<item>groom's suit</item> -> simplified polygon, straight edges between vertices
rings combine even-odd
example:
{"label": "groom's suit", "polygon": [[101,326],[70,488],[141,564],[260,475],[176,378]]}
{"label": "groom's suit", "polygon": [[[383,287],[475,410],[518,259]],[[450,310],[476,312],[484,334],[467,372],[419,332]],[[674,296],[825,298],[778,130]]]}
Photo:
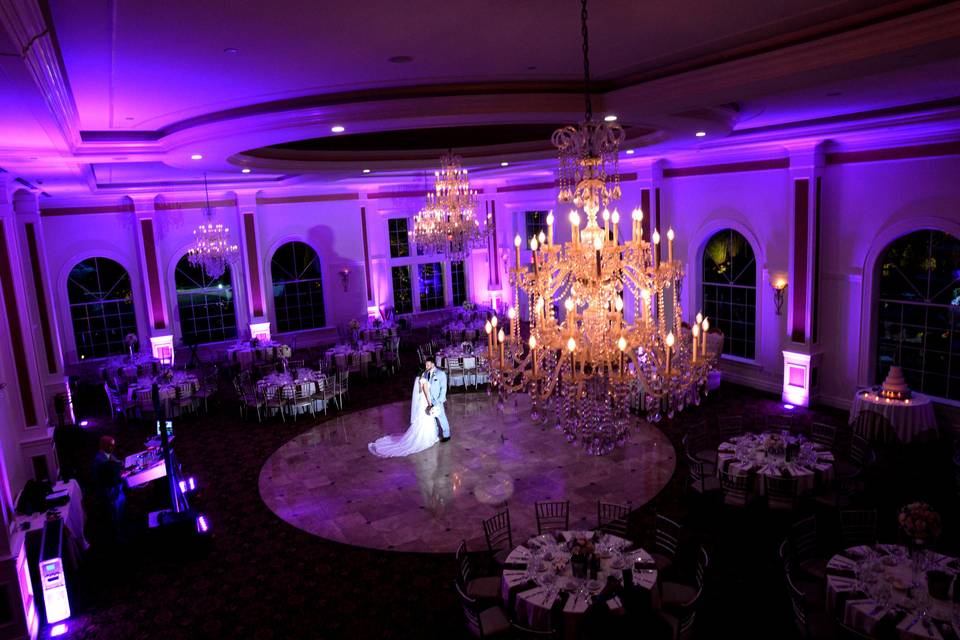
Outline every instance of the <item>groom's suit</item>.
{"label": "groom's suit", "polygon": [[424,374],[429,379],[429,392],[430,402],[439,412],[436,419],[441,429],[443,438],[450,438],[450,426],[447,418],[445,414],[445,409],[444,405],[446,400],[447,386],[447,376],[445,372],[435,367],[431,371]]}

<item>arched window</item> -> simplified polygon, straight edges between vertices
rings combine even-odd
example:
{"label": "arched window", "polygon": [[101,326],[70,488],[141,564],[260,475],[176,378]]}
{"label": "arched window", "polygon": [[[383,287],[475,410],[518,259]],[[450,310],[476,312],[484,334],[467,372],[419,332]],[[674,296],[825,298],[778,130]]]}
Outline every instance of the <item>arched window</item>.
{"label": "arched window", "polygon": [[756,265],[753,250],[744,236],[732,229],[725,229],[716,233],[708,240],[703,254],[702,285],[703,313],[710,320],[711,326],[719,328],[724,334],[723,353],[752,360],[756,352]]}
{"label": "arched window", "polygon": [[82,359],[104,357],[126,352],[127,348],[124,341],[126,335],[137,332],[131,284],[129,274],[118,262],[105,258],[90,258],[75,265],[68,275],[67,291],[78,357]]}
{"label": "arched window", "polygon": [[200,266],[190,265],[189,255],[184,255],[177,264],[175,272],[175,282],[182,340],[186,344],[198,344],[223,341],[236,338],[237,330],[230,267],[218,278],[210,278]]}
{"label": "arched window", "polygon": [[878,384],[886,377],[890,366],[899,364],[903,369],[907,384],[914,390],[938,397],[960,400],[960,239],[940,231],[925,230],[911,233],[892,242],[882,253],[878,262],[879,280],[876,376]]}
{"label": "arched window", "polygon": [[317,328],[325,326],[325,315],[321,271],[319,259],[315,250],[305,243],[296,241],[284,244],[274,253],[271,263],[274,303],[278,332],[283,332]]}

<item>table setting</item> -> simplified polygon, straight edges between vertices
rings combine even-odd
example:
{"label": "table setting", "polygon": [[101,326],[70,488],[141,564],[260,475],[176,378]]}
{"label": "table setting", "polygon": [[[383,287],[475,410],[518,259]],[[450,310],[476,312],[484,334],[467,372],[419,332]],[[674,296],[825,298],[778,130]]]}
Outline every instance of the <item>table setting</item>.
{"label": "table setting", "polygon": [[833,556],[827,563],[827,607],[847,625],[870,636],[887,635],[905,638],[956,640],[960,637],[960,585],[958,579],[960,560],[931,551],[894,544],[879,544],[872,546],[864,545],[848,548]]}
{"label": "table setting", "polygon": [[857,391],[851,408],[849,422],[856,425],[861,435],[871,441],[885,442],[895,437],[897,441],[904,443],[936,439],[938,431],[933,404],[929,396],[913,392],[910,397],[898,398],[885,397],[879,388]]}
{"label": "table setting", "polygon": [[227,349],[228,360],[238,363],[242,368],[249,368],[256,362],[270,362],[282,358],[289,358],[292,354],[292,350],[289,346],[273,340],[267,341],[256,339],[238,341],[232,346]]}
{"label": "table setting", "polygon": [[110,358],[104,366],[101,372],[129,379],[135,379],[145,374],[156,374],[159,370],[161,364],[159,360],[151,355],[146,353],[135,352],[127,355]]}
{"label": "table setting", "polygon": [[612,592],[627,580],[655,595],[653,588],[657,581],[656,565],[649,553],[642,549],[634,549],[631,542],[617,536],[599,532],[570,530],[536,536],[512,550],[506,559],[502,580],[502,596],[508,607],[512,604],[519,619],[534,628],[550,628],[552,615],[563,615],[567,637],[574,637],[577,619],[585,613],[591,604],[604,601],[612,611],[621,612],[624,604]]}
{"label": "table setting", "polygon": [[481,336],[484,330],[485,319],[481,318],[467,321],[461,320],[455,320],[446,324],[443,329],[443,333],[449,337],[451,341],[468,340],[476,339]]}
{"label": "table setting", "polygon": [[833,476],[834,456],[826,446],[806,440],[802,434],[795,435],[783,430],[779,433],[768,432],[757,435],[748,433],[721,443],[718,448],[718,473],[721,468],[734,475],[746,475],[754,478],[753,489],[757,495],[766,495],[766,477],[798,477],[798,492],[804,493],[829,484]]}
{"label": "table setting", "polygon": [[140,404],[152,404],[152,389],[155,382],[159,387],[160,400],[168,400],[176,398],[176,390],[180,386],[182,397],[187,397],[200,389],[199,380],[195,374],[183,371],[169,370],[155,377],[141,377],[128,386],[128,399],[135,400]]}

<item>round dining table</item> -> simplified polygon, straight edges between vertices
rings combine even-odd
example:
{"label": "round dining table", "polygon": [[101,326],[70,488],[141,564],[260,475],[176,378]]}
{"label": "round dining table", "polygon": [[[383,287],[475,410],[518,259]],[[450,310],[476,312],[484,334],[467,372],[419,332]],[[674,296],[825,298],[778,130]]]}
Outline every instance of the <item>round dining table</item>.
{"label": "round dining table", "polygon": [[960,560],[930,551],[909,550],[901,545],[880,544],[871,546],[864,545],[848,548],[831,557],[826,566],[826,594],[828,610],[847,626],[868,637],[894,637],[904,640],[956,640],[960,635],[960,604],[956,603],[960,568]]}
{"label": "round dining table", "polygon": [[[624,569],[631,569],[634,586],[648,592],[653,600],[659,597],[655,588],[658,577],[654,558],[642,548],[633,548],[630,541],[611,534],[598,532],[569,530],[538,535],[513,549],[506,558],[501,585],[501,595],[508,610],[514,610],[518,621],[535,629],[551,629],[556,611],[562,614],[564,637],[575,638],[577,625],[593,601],[593,597],[601,593],[610,577],[622,584]],[[571,549],[576,545],[589,540],[601,565],[596,578],[574,577]],[[613,612],[622,612],[624,606],[617,596],[606,600],[607,605]]]}
{"label": "round dining table", "polygon": [[898,442],[905,443],[934,440],[938,437],[938,431],[933,404],[929,396],[915,392],[909,399],[900,400],[885,398],[870,390],[861,390],[856,393],[851,409],[849,422],[857,429],[860,435],[871,441],[878,442]]}
{"label": "round dining table", "polygon": [[[721,443],[718,448],[717,463],[718,475],[721,469],[733,475],[752,477],[752,489],[755,495],[766,495],[767,477],[794,477],[798,479],[797,488],[799,494],[809,492],[819,487],[829,486],[833,478],[834,454],[824,445],[804,440],[800,437],[785,433],[767,432],[759,435],[748,433]],[[787,461],[786,445],[795,445],[796,454]]]}

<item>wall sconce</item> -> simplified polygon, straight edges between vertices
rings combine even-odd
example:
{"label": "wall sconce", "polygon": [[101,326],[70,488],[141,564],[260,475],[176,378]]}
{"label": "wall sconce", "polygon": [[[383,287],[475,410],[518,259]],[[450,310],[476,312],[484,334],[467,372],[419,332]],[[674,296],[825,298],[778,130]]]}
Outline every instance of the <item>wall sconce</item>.
{"label": "wall sconce", "polygon": [[781,315],[784,298],[784,294],[787,284],[786,278],[781,276],[777,276],[770,283],[773,290],[776,315]]}
{"label": "wall sconce", "polygon": [[345,267],[339,271],[339,275],[342,286],[344,292],[348,292],[350,270]]}

